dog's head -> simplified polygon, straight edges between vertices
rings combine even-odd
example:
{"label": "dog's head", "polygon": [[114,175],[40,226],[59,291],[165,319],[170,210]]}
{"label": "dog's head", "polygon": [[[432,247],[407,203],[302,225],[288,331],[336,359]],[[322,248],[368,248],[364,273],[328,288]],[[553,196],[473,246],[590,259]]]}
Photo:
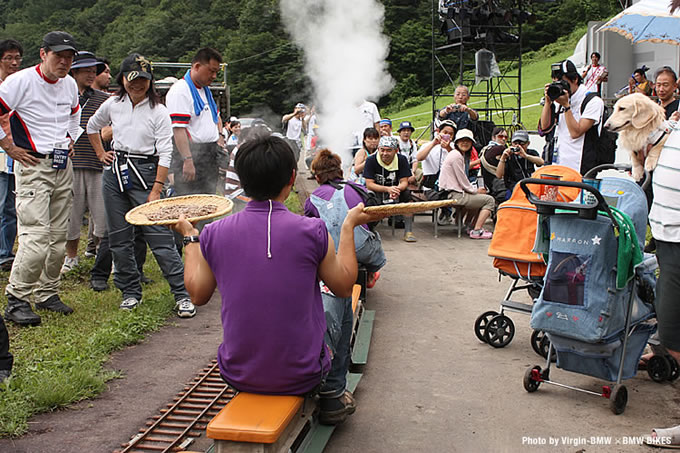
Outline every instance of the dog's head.
{"label": "dog's head", "polygon": [[629,127],[635,129],[642,129],[654,122],[662,123],[665,118],[665,113],[664,109],[642,93],[633,93],[622,98],[616,102],[613,113],[607,121],[604,126],[608,131],[619,132]]}

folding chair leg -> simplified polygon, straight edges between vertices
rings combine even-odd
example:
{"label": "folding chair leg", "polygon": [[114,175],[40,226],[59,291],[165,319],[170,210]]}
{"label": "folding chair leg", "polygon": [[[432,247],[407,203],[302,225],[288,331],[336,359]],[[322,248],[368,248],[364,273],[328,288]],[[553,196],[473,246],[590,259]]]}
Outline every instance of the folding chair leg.
{"label": "folding chair leg", "polygon": [[433,211],[434,231],[434,237],[437,238],[438,236],[438,220],[439,208],[435,208]]}

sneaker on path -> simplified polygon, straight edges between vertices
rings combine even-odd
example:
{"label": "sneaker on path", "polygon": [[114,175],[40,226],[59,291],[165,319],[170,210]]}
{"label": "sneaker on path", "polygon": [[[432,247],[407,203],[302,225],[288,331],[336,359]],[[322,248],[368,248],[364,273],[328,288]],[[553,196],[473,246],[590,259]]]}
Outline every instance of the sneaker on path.
{"label": "sneaker on path", "polygon": [[55,294],[44,301],[40,303],[35,303],[36,309],[42,310],[46,310],[64,314],[67,315],[73,313],[74,310],[70,307],[63,303],[59,296]]}
{"label": "sneaker on path", "polygon": [[492,233],[483,229],[479,229],[481,230],[471,230],[469,233],[469,237],[473,239],[490,239],[494,236],[493,235]]}
{"label": "sneaker on path", "polygon": [[190,318],[196,316],[196,309],[194,305],[189,298],[184,298],[177,301],[177,308],[178,316],[182,318]]}
{"label": "sneaker on path", "polygon": [[126,297],[122,302],[119,307],[121,309],[126,310],[130,310],[134,309],[137,305],[139,305],[140,301],[133,297]]}
{"label": "sneaker on path", "polygon": [[415,236],[412,232],[407,232],[404,236],[403,240],[410,243],[417,242],[417,240]]}
{"label": "sneaker on path", "polygon": [[61,269],[61,274],[64,274],[72,270],[79,264],[78,260],[78,256],[72,258],[68,257],[65,258],[63,265]]}

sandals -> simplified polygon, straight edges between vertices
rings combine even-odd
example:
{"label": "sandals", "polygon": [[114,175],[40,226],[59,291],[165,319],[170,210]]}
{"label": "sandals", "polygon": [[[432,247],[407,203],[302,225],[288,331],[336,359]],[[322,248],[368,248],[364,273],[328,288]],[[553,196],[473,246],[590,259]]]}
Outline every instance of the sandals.
{"label": "sandals", "polygon": [[680,449],[680,425],[671,428],[661,429],[658,428],[652,429],[652,435],[648,435],[644,436],[643,444],[653,447],[671,449]]}

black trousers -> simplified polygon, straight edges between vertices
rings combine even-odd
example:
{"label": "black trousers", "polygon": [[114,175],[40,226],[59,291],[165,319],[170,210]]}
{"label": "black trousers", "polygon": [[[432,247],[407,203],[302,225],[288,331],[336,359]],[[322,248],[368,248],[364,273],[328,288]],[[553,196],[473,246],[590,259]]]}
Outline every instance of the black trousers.
{"label": "black trousers", "polygon": [[1,315],[0,317],[0,370],[7,370],[11,371],[13,364],[13,357],[9,350],[9,338],[7,328]]}

